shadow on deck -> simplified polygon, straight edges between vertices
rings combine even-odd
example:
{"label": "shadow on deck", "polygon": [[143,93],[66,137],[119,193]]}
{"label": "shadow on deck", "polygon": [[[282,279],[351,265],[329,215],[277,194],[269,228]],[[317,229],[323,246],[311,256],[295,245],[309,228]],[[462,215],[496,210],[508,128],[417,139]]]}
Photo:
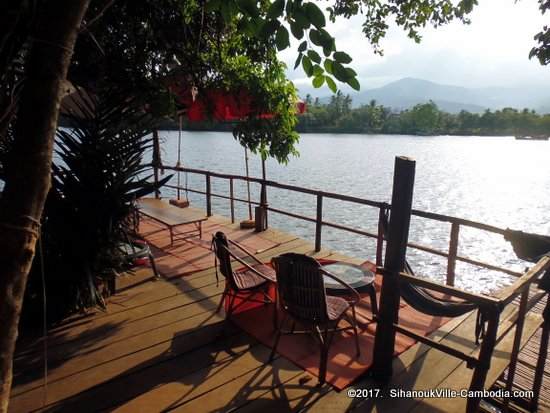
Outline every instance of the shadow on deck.
{"label": "shadow on deck", "polygon": [[[277,357],[271,364],[267,363],[270,349],[224,320],[223,315],[214,313],[224,286],[216,281],[213,256],[209,250],[209,236],[214,231],[220,229],[255,252],[261,260],[267,261],[272,257],[288,251],[305,253],[320,258],[343,259],[341,255],[328,251],[314,252],[313,245],[292,235],[271,229],[261,234],[239,229],[224,218],[213,216],[205,223],[203,240],[177,243],[171,248],[160,230],[155,233],[154,223],[141,229],[150,234],[162,279],[154,281],[148,268],[139,269],[135,275],[121,278],[117,293],[110,298],[107,312],[96,311],[70,318],[48,333],[48,382],[44,387],[43,372],[44,357],[42,342],[20,342],[15,362],[14,386],[10,406],[10,412],[49,411],[83,412],[92,411],[142,412],[171,411],[201,412],[222,411],[248,411],[277,412],[295,410],[338,412],[343,411],[464,411],[465,401],[461,399],[351,398],[328,385],[318,386],[316,378],[282,357]],[[394,377],[390,387],[407,389],[462,388],[469,383],[471,372],[458,360],[418,343],[394,360]],[[475,313],[452,320],[431,334],[432,338],[473,354],[478,348],[473,341]],[[510,345],[504,340],[496,347],[492,383],[503,372]],[[355,389],[375,388],[374,383],[365,377],[355,385]],[[528,338],[534,333],[536,323],[527,321],[525,327]],[[514,315],[511,307],[502,317],[501,328]]]}

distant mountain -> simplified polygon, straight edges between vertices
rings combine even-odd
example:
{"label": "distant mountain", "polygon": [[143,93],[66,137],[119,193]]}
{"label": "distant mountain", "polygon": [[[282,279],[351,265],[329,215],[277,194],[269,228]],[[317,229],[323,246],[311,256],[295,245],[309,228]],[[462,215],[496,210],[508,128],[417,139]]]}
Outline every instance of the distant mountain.
{"label": "distant mountain", "polygon": [[[509,107],[520,109],[527,108],[536,110],[540,113],[548,113],[550,109],[550,94],[545,86],[540,86],[500,88],[496,87],[486,88],[470,88],[441,84],[425,80],[413,78],[404,78],[381,87],[351,94],[354,107],[369,103],[373,99],[379,103],[397,110],[407,109],[419,103],[424,103],[430,100],[434,101],[440,109],[456,114],[462,110],[473,112],[482,112],[486,109],[494,110]],[[322,102],[328,102],[328,98],[323,98]]]}

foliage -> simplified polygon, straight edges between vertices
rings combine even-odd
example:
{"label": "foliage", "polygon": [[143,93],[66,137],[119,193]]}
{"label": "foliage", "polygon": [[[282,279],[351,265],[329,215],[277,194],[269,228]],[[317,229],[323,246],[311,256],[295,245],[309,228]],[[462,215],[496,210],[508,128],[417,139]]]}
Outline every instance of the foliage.
{"label": "foliage", "polygon": [[[125,268],[126,261],[118,246],[127,240],[127,235],[132,229],[128,219],[132,213],[132,204],[135,199],[154,191],[155,186],[147,182],[149,177],[144,174],[146,166],[141,163],[144,152],[151,148],[151,140],[148,136],[153,126],[151,116],[143,111],[140,104],[130,98],[121,90],[111,89],[100,93],[97,97],[83,93],[73,101],[81,114],[70,116],[72,129],[58,129],[54,164],[52,168],[52,186],[45,206],[42,233],[46,281],[46,289],[53,300],[48,300],[50,321],[56,320],[68,313],[102,303],[102,297],[98,288],[99,283]],[[39,292],[41,287],[40,274],[40,260],[35,260],[30,276],[25,308],[27,317],[32,318],[32,312],[42,304]]]}
{"label": "foliage", "polygon": [[377,53],[384,54],[379,42],[385,36],[389,26],[388,20],[394,19],[398,26],[402,27],[414,41],[420,42],[421,38],[419,30],[429,24],[436,27],[446,24],[454,19],[458,19],[464,23],[469,23],[467,16],[476,4],[478,0],[460,0],[455,6],[451,0],[390,0],[383,2],[376,0],[336,0],[333,6],[329,7],[330,17],[332,21],[341,16],[347,18],[360,13],[366,17],[363,26],[363,32],[366,38],[373,46]]}
{"label": "foliage", "polygon": [[[542,65],[546,65],[550,64],[550,27],[544,26],[541,32],[537,33],[534,38],[537,41],[538,45],[532,49],[529,55],[529,58],[536,57]],[[543,15],[544,13],[550,9],[550,0],[539,0],[539,7]]]}
{"label": "foliage", "polygon": [[[302,132],[378,133],[424,135],[450,134],[455,135],[501,135],[505,136],[516,135],[550,135],[550,114],[540,115],[533,111],[526,109],[519,111],[512,108],[506,108],[494,111],[486,110],[483,114],[472,113],[465,111],[455,114],[446,113],[438,109],[436,103],[430,102],[416,105],[412,108],[399,113],[381,105],[377,105],[375,101],[357,108],[350,108],[346,105],[342,106],[342,101],[350,98],[336,94],[327,105],[315,104],[308,109],[309,113],[301,118],[297,129]],[[337,112],[334,107],[346,108]]]}

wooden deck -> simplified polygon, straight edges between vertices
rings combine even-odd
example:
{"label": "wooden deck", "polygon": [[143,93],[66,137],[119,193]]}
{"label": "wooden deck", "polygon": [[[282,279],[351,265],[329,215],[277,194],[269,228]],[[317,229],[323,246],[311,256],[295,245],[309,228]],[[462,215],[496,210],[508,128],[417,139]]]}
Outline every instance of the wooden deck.
{"label": "wooden deck", "polygon": [[[88,314],[73,317],[48,333],[48,381],[45,387],[43,377],[43,342],[22,339],[19,344],[15,365],[15,380],[10,407],[10,412],[49,411],[88,412],[96,411],[139,412],[174,411],[180,412],[248,411],[277,412],[302,410],[316,412],[370,411],[385,412],[461,412],[465,410],[466,399],[424,398],[348,398],[346,391],[338,392],[328,385],[317,387],[317,379],[282,357],[277,357],[271,365],[267,363],[270,349],[223,320],[223,314],[214,313],[223,288],[222,283],[217,284],[213,266],[183,277],[171,273],[169,278],[154,280],[150,270],[146,268],[121,280],[117,294],[110,299],[107,312],[93,311]],[[403,389],[468,388],[472,372],[460,361],[418,343],[394,360],[394,376],[390,387]],[[342,255],[326,250],[315,253],[312,244],[289,234],[270,229],[260,235],[273,245],[256,253],[259,259],[267,261],[272,257],[287,251],[307,253],[319,258],[348,259]],[[470,314],[450,321],[432,334],[430,338],[450,344],[459,350],[474,354],[478,349],[473,340],[475,314]],[[496,347],[487,383],[494,383],[505,369],[512,345],[514,328]],[[524,338],[531,338],[540,324],[540,315],[531,313],[525,323]],[[213,216],[206,222],[238,234],[237,226],[222,217]],[[503,332],[513,320],[516,313],[514,306],[509,306],[502,314],[500,328]],[[372,388],[374,383],[365,377],[354,385],[354,389]],[[352,262],[364,261],[347,259]]]}

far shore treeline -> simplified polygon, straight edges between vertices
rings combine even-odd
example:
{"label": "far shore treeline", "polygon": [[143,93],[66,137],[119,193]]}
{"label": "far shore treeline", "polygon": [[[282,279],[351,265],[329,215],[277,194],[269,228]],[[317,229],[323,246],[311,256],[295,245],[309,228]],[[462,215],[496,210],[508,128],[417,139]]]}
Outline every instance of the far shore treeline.
{"label": "far shore treeline", "polygon": [[[329,103],[322,103],[317,99],[313,100],[309,95],[305,98],[307,105],[307,112],[299,117],[297,131],[301,133],[361,133],[384,134],[429,135],[463,135],[496,136],[524,135],[531,136],[550,136],[550,114],[537,114],[534,110],[507,108],[495,111],[487,110],[481,114],[464,111],[454,114],[442,111],[431,101],[399,112],[379,104],[374,100],[367,104],[353,109],[351,96],[339,92],[330,98]],[[184,129],[195,130],[232,131],[233,123],[219,123],[211,121],[184,122]],[[170,120],[161,125],[163,129],[177,129],[177,123]]]}

